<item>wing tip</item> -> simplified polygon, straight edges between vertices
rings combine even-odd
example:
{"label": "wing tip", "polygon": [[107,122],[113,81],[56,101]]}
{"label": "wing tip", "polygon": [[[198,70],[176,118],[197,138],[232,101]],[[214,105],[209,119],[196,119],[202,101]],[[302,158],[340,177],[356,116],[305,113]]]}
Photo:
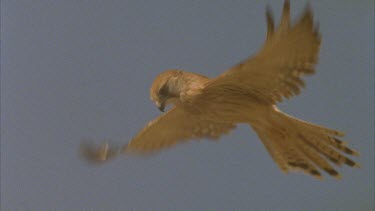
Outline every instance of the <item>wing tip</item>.
{"label": "wing tip", "polygon": [[111,147],[110,146],[108,142],[103,143],[98,146],[94,146],[94,145],[85,141],[80,144],[79,150],[79,154],[82,158],[90,163],[97,164],[103,163],[115,157],[119,154],[119,151]]}
{"label": "wing tip", "polygon": [[268,4],[266,7],[266,12],[267,28],[267,39],[270,39],[274,32],[274,19],[272,10],[270,6]]}
{"label": "wing tip", "polygon": [[284,2],[283,9],[283,13],[288,14],[290,14],[290,1],[289,0],[285,0]]}

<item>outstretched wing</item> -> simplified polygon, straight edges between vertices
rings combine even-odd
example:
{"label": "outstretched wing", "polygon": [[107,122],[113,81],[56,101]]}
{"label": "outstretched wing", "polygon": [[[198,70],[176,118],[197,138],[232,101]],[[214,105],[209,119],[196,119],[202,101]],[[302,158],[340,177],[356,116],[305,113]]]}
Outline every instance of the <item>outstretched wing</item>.
{"label": "outstretched wing", "polygon": [[313,15],[309,6],[305,10],[300,18],[293,23],[290,23],[290,6],[289,1],[285,1],[281,20],[279,25],[275,31],[273,16],[269,8],[267,10],[267,37],[263,48],[254,56],[237,65],[211,81],[203,91],[201,98],[211,98],[208,96],[218,93],[227,93],[228,97],[238,94],[245,94],[262,103],[271,104],[282,101],[283,97],[287,98],[300,93],[300,88],[304,86],[304,81],[300,78],[304,74],[310,74],[314,73],[314,66],[318,60],[318,56],[321,39],[317,28],[313,22]]}
{"label": "outstretched wing", "polygon": [[200,119],[186,110],[182,107],[175,107],[148,123],[128,144],[122,148],[116,148],[110,147],[107,142],[97,148],[86,144],[81,146],[81,154],[88,160],[92,162],[101,162],[115,157],[123,152],[128,153],[147,154],[171,147],[179,143],[182,143],[191,139],[199,139],[206,138],[215,140],[219,138],[221,135],[226,134],[236,127],[236,125],[228,122],[223,123]]}
{"label": "outstretched wing", "polygon": [[181,143],[190,139],[198,139],[205,138],[217,140],[221,135],[226,134],[236,127],[235,124],[229,123],[223,123],[200,119],[186,110],[182,107],[174,107],[166,113],[160,116],[147,124],[130,142],[125,148],[125,152],[146,153],[155,152],[159,150],[171,147],[179,143]]}

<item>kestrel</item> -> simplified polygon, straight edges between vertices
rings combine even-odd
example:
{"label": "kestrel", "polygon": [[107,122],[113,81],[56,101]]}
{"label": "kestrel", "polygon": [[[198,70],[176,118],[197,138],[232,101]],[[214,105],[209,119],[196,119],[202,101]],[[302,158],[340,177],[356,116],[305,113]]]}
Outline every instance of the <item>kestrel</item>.
{"label": "kestrel", "polygon": [[97,148],[86,145],[82,147],[85,157],[93,161],[104,161],[123,153],[129,153],[146,154],[158,151],[192,139],[217,139],[235,129],[236,125],[243,123],[253,128],[271,156],[283,172],[296,171],[301,171],[316,178],[322,179],[321,170],[336,178],[340,178],[340,174],[333,168],[332,164],[339,166],[343,164],[353,167],[360,167],[357,163],[343,154],[359,155],[338,138],[345,135],[341,132],[316,125],[289,116],[278,109],[275,104],[300,93],[300,89],[305,85],[301,77],[315,72],[314,66],[317,62],[321,39],[318,29],[314,23],[311,9],[308,5],[301,16],[293,22],[290,21],[290,2],[285,0],[280,24],[275,28],[271,10],[267,7],[266,15],[267,23],[267,36],[264,44],[258,53],[233,67],[217,77],[211,78],[198,74],[179,70],[168,70],[160,74],[154,81],[150,91],[151,99],[162,112],[168,104],[173,104],[172,108],[146,125],[126,146],[118,149],[111,149],[107,143]]}

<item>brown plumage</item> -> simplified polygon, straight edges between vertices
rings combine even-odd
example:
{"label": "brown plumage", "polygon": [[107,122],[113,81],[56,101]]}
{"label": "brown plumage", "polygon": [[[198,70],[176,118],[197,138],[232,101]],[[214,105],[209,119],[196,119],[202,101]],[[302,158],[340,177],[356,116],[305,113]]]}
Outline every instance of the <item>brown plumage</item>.
{"label": "brown plumage", "polygon": [[350,148],[338,138],[344,136],[342,132],[305,122],[289,116],[277,109],[276,103],[298,94],[305,84],[301,76],[314,73],[318,57],[321,39],[318,29],[314,23],[311,9],[309,5],[295,22],[290,21],[290,6],[289,1],[285,1],[280,24],[275,28],[271,10],[267,8],[266,16],[267,20],[267,37],[262,49],[254,56],[249,58],[215,78],[211,79],[205,76],[180,70],[169,70],[162,73],[155,79],[150,89],[151,100],[163,111],[166,105],[173,104],[173,108],[149,123],[125,146],[121,149],[113,150],[106,144],[96,150],[85,145],[82,149],[88,159],[95,161],[101,161],[106,160],[124,152],[129,153],[145,154],[158,151],[192,139],[217,139],[222,135],[228,133],[240,123],[249,124],[256,132],[271,156],[283,172],[295,171],[301,171],[316,178],[322,178],[321,170],[336,178],[341,178],[340,174],[334,169],[333,165],[340,166],[344,164],[353,167],[360,167],[357,163],[345,155],[359,155],[356,151]]}

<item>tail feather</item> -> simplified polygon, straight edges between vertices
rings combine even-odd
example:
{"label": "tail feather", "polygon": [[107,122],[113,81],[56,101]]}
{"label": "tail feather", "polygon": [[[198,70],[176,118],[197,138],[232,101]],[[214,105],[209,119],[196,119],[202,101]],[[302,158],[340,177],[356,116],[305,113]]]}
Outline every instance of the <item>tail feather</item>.
{"label": "tail feather", "polygon": [[276,114],[280,117],[283,117],[294,123],[299,125],[299,126],[314,132],[331,136],[336,136],[341,137],[345,136],[345,133],[341,131],[336,130],[327,128],[319,125],[314,124],[298,119],[276,110]]}
{"label": "tail feather", "polygon": [[354,161],[343,155],[338,152],[330,147],[326,145],[322,142],[314,142],[310,140],[310,142],[308,139],[304,139],[303,141],[312,148],[313,148],[318,152],[322,154],[328,159],[332,162],[340,166],[343,164],[345,164],[352,167],[359,167],[359,164],[355,163]]}
{"label": "tail feather", "polygon": [[340,179],[341,175],[332,167],[331,163],[340,166],[344,164],[353,167],[359,167],[358,163],[343,155],[343,153],[350,155],[359,155],[359,153],[348,147],[344,141],[337,139],[345,134],[341,132],[299,120],[285,114],[275,109],[263,122],[250,123],[257,133],[273,159],[278,165],[283,172],[287,172],[291,170],[301,171],[314,177],[319,179],[323,178],[319,169],[324,171],[335,178]]}
{"label": "tail feather", "polygon": [[323,179],[319,171],[310,160],[308,156],[296,147],[293,142],[287,141],[281,141],[287,138],[285,131],[281,130],[281,128],[269,128],[269,131],[265,130],[261,127],[253,126],[254,130],[256,131],[271,156],[278,165],[283,172],[287,174],[290,170],[295,171],[300,171],[319,179]]}
{"label": "tail feather", "polygon": [[257,128],[255,127],[253,127],[256,132],[257,130],[258,135],[263,142],[270,155],[277,164],[281,170],[282,172],[287,173],[288,171],[288,165],[284,157],[283,152],[282,154],[283,149],[277,141],[278,140],[268,138],[266,133],[258,132]]}
{"label": "tail feather", "polygon": [[[308,156],[310,160],[314,161],[314,164],[318,166],[321,170],[322,169],[330,175],[338,179],[340,179],[340,176],[338,172],[333,168],[331,164],[321,156],[314,148],[309,145],[304,144],[304,142],[297,142],[297,146]],[[304,141],[305,141],[305,138],[303,136],[299,136],[299,138]]]}
{"label": "tail feather", "polygon": [[[318,146],[319,145],[323,145],[323,148],[326,148],[331,149],[331,147],[346,154],[351,155],[358,156],[359,154],[358,152],[354,150],[347,147],[347,143],[341,140],[337,137],[335,136],[339,136],[341,132],[336,131],[333,133],[326,132],[329,131],[335,131],[325,128],[323,128],[327,130],[322,130],[321,126],[318,130],[314,130],[310,129],[311,130],[306,130],[303,135],[305,137],[309,137],[308,141],[311,142],[316,142],[312,145]],[[305,124],[309,124],[311,123],[307,123],[303,122]]]}
{"label": "tail feather", "polygon": [[350,148],[346,146],[346,142],[343,141],[335,137],[326,137],[328,138],[327,142],[332,146],[337,149],[349,155],[358,156],[359,156],[359,152]]}

